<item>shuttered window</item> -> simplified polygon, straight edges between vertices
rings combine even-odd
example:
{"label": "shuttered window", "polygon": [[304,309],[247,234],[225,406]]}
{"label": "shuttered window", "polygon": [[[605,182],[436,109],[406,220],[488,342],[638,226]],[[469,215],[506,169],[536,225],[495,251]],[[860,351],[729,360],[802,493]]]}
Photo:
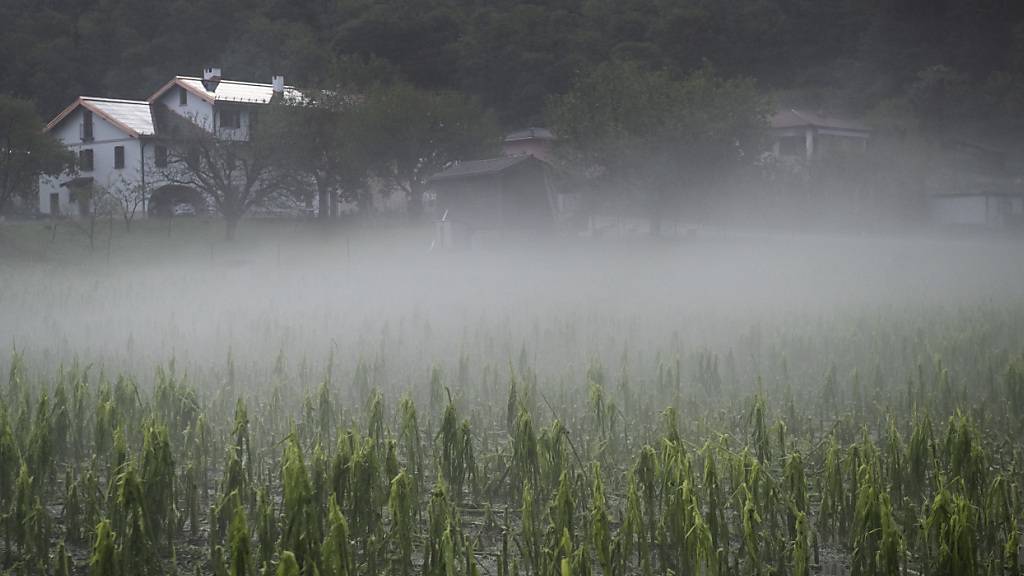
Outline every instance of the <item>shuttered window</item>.
{"label": "shuttered window", "polygon": [[240,111],[236,109],[227,108],[220,110],[219,115],[221,128],[232,129],[237,129],[241,127]]}
{"label": "shuttered window", "polygon": [[94,130],[93,113],[89,110],[83,110],[82,137],[82,141],[90,141],[94,139]]}
{"label": "shuttered window", "polygon": [[160,145],[156,145],[154,151],[154,158],[156,167],[167,167],[167,148]]}
{"label": "shuttered window", "polygon": [[79,171],[92,171],[94,168],[94,155],[92,149],[82,149],[79,153]]}

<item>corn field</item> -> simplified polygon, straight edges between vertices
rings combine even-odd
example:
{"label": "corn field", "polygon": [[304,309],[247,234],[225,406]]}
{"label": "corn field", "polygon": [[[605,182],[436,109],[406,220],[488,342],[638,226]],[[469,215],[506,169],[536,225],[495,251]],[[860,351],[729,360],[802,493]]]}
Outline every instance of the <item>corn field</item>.
{"label": "corn field", "polygon": [[[275,355],[264,355],[226,344],[213,360],[197,355],[185,361],[172,351],[159,359],[132,349],[72,356],[15,344],[7,351],[0,412],[0,568],[10,575],[410,576],[697,575],[701,576],[842,575],[1020,576],[1024,472],[1024,307],[1010,300],[953,307],[862,308],[831,314],[780,313],[729,325],[731,337],[695,337],[711,320],[694,315],[681,329],[652,331],[623,317],[562,314],[519,321],[501,316],[462,321],[458,338],[412,312],[397,323],[361,324],[356,340],[331,343],[319,358],[282,340]],[[264,321],[269,334],[280,325]]]}

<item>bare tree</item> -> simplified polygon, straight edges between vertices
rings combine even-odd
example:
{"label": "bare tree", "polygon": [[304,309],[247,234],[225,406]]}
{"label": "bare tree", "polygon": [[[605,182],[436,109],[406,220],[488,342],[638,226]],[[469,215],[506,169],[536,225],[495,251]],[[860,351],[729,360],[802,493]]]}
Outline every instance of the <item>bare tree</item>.
{"label": "bare tree", "polygon": [[97,224],[102,220],[106,220],[111,226],[115,215],[118,211],[118,202],[106,187],[92,184],[88,186],[80,188],[75,191],[77,203],[79,207],[79,218],[70,220],[79,231],[88,238],[90,251],[94,250],[97,231]]}
{"label": "bare tree", "polygon": [[197,190],[210,198],[225,222],[226,239],[233,240],[239,221],[254,207],[260,205],[283,188],[288,180],[288,174],[278,166],[282,153],[279,139],[274,138],[271,130],[252,129],[248,139],[235,138],[220,134],[206,126],[182,119],[172,125],[167,167],[161,173],[167,183],[188,187]]}
{"label": "bare tree", "polygon": [[101,194],[107,197],[113,206],[119,213],[124,223],[126,232],[130,232],[131,224],[138,212],[144,205],[146,194],[145,187],[140,183],[127,181],[123,176],[119,176],[104,187]]}

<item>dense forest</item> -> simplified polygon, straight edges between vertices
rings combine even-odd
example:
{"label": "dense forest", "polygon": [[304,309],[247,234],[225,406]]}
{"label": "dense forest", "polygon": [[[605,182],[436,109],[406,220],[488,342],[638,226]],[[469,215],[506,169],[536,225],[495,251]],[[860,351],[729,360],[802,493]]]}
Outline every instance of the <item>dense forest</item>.
{"label": "dense forest", "polygon": [[1005,0],[254,0],[7,0],[0,5],[0,84],[8,94],[34,100],[43,117],[53,115],[79,94],[143,98],[174,74],[198,74],[204,65],[219,64],[229,78],[268,81],[272,73],[284,73],[291,84],[314,87],[329,77],[341,58],[374,57],[391,64],[404,77],[423,88],[459,90],[479,97],[483,105],[496,111],[502,124],[511,128],[542,122],[547,97],[566,92],[580,72],[612,59],[627,60],[680,77],[707,66],[723,77],[747,77],[782,104],[812,106],[860,115],[879,114],[925,120],[936,128],[989,127],[1021,129],[1024,89],[1024,3]]}

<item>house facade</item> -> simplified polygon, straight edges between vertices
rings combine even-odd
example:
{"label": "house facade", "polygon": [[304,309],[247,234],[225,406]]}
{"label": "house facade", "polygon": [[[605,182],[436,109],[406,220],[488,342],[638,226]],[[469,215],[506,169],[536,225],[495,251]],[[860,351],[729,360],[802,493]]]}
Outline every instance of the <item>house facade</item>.
{"label": "house facade", "polygon": [[142,186],[147,182],[147,168],[155,163],[155,129],[149,105],[146,101],[118,100],[102,98],[80,97],[50,122],[46,128],[77,157],[77,169],[74,173],[41,177],[39,184],[39,211],[44,214],[78,216],[87,215],[92,209],[92,190],[97,186],[108,188]]}
{"label": "house facade", "polygon": [[100,189],[124,201],[137,202],[138,214],[143,216],[171,208],[179,200],[197,204],[198,192],[182,190],[165,182],[162,176],[168,164],[168,149],[174,142],[165,127],[170,114],[214,134],[219,138],[245,140],[256,121],[259,108],[280,97],[287,101],[298,101],[302,95],[292,87],[285,85],[283,76],[274,76],[270,84],[223,80],[220,68],[206,68],[202,77],[175,76],[146,100],[122,100],[106,98],[80,97],[52,120],[45,128],[75,154],[78,160],[76,171],[58,176],[42,176],[39,183],[39,210],[43,215],[87,216],[93,209]]}

